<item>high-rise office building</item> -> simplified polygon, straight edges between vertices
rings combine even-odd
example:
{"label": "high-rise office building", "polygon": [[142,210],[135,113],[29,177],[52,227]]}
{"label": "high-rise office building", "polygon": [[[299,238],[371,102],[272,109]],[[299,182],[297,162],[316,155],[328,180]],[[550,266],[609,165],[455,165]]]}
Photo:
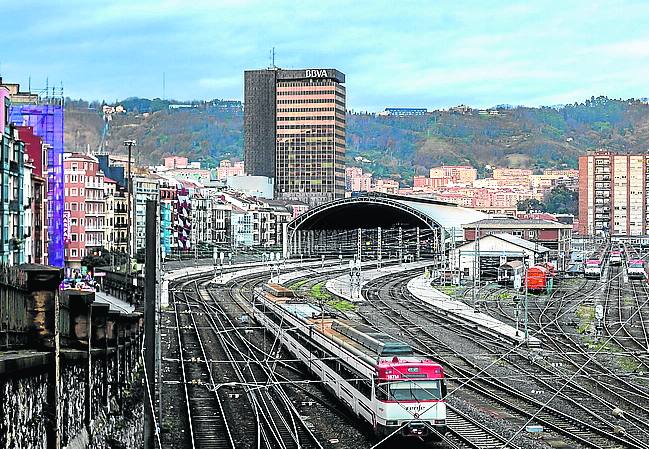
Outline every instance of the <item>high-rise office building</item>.
{"label": "high-rise office building", "polygon": [[579,232],[584,235],[603,235],[607,234],[637,236],[649,233],[647,222],[647,214],[649,207],[648,183],[649,171],[649,156],[644,154],[618,154],[606,152],[597,152],[592,154],[581,156],[579,160]]}
{"label": "high-rise office building", "polygon": [[345,75],[334,69],[312,69],[290,70],[273,69],[245,71],[244,144],[246,174],[274,178],[276,197],[284,199],[300,200],[312,206],[344,197],[345,181],[345,116],[346,110]]}

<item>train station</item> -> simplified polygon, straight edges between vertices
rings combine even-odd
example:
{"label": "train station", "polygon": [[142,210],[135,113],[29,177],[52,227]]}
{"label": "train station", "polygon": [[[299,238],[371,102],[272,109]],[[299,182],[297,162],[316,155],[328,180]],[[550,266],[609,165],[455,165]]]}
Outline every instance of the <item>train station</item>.
{"label": "train station", "polygon": [[359,254],[361,258],[378,259],[390,257],[408,256],[414,259],[439,257],[452,243],[463,241],[464,235],[462,226],[489,217],[484,213],[445,202],[422,198],[376,193],[370,193],[326,203],[306,212],[288,224],[285,234],[284,253],[287,257],[313,256],[338,257],[348,257],[352,254]]}

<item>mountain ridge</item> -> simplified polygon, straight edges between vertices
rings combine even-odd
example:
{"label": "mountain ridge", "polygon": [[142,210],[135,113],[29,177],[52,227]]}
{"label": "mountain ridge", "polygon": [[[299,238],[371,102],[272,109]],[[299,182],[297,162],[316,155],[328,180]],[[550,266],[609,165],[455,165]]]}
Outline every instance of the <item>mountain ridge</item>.
{"label": "mountain ridge", "polygon": [[[351,112],[347,113],[347,166],[360,166],[378,177],[390,177],[408,185],[415,174],[426,174],[429,167],[444,164],[467,164],[476,167],[481,174],[488,165],[532,168],[538,170],[545,168],[576,168],[579,155],[602,148],[617,152],[645,152],[649,147],[649,106],[645,100],[619,100],[601,96],[561,107],[518,107],[503,106],[481,111],[455,108],[433,111],[425,115],[400,117]],[[141,163],[160,163],[163,157],[176,154],[203,161],[207,166],[214,166],[223,158],[241,159],[243,155],[243,115],[240,108],[232,107],[232,102],[192,102],[193,107],[169,109],[169,105],[180,102],[131,98],[123,102],[131,107],[135,103],[140,110],[112,115],[106,135],[100,105],[77,100],[66,104],[66,146],[68,150],[95,150],[103,140],[106,150],[121,153],[123,140],[134,139],[138,141],[137,153]]]}

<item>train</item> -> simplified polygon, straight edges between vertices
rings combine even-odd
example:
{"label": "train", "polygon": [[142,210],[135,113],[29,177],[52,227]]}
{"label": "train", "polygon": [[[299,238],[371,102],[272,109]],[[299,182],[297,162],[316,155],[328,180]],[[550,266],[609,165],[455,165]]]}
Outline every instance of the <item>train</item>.
{"label": "train", "polygon": [[608,243],[603,243],[594,251],[587,257],[584,263],[584,276],[588,278],[600,278],[602,274],[607,257],[608,253]]}
{"label": "train", "polygon": [[526,287],[528,291],[535,292],[546,292],[550,286],[551,289],[554,274],[549,267],[541,264],[527,268]]}
{"label": "train", "polygon": [[622,262],[623,257],[623,253],[620,247],[615,247],[610,251],[609,258],[609,264],[612,266],[620,266]]}
{"label": "train", "polygon": [[444,370],[441,365],[425,357],[416,355],[410,346],[371,326],[343,319],[334,314],[326,313],[316,306],[297,297],[284,287],[272,283],[258,292],[252,306],[253,317],[259,323],[271,331],[290,353],[305,364],[313,375],[322,381],[323,386],[335,396],[356,415],[369,424],[379,439],[390,435],[418,441],[438,441],[446,432],[446,388]]}
{"label": "train", "polygon": [[625,245],[626,265],[627,275],[629,279],[647,279],[647,265],[644,259],[640,256],[635,248],[631,245]]}

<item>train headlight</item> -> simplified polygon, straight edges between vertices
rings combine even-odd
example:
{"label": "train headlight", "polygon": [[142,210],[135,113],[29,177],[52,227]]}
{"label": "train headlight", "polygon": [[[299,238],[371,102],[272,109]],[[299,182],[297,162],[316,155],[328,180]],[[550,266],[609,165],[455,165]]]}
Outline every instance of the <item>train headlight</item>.
{"label": "train headlight", "polygon": [[386,422],[386,426],[394,426],[398,425],[398,421],[396,420],[387,420]]}
{"label": "train headlight", "polygon": [[434,422],[435,425],[444,425],[446,424],[445,419],[435,419]]}

